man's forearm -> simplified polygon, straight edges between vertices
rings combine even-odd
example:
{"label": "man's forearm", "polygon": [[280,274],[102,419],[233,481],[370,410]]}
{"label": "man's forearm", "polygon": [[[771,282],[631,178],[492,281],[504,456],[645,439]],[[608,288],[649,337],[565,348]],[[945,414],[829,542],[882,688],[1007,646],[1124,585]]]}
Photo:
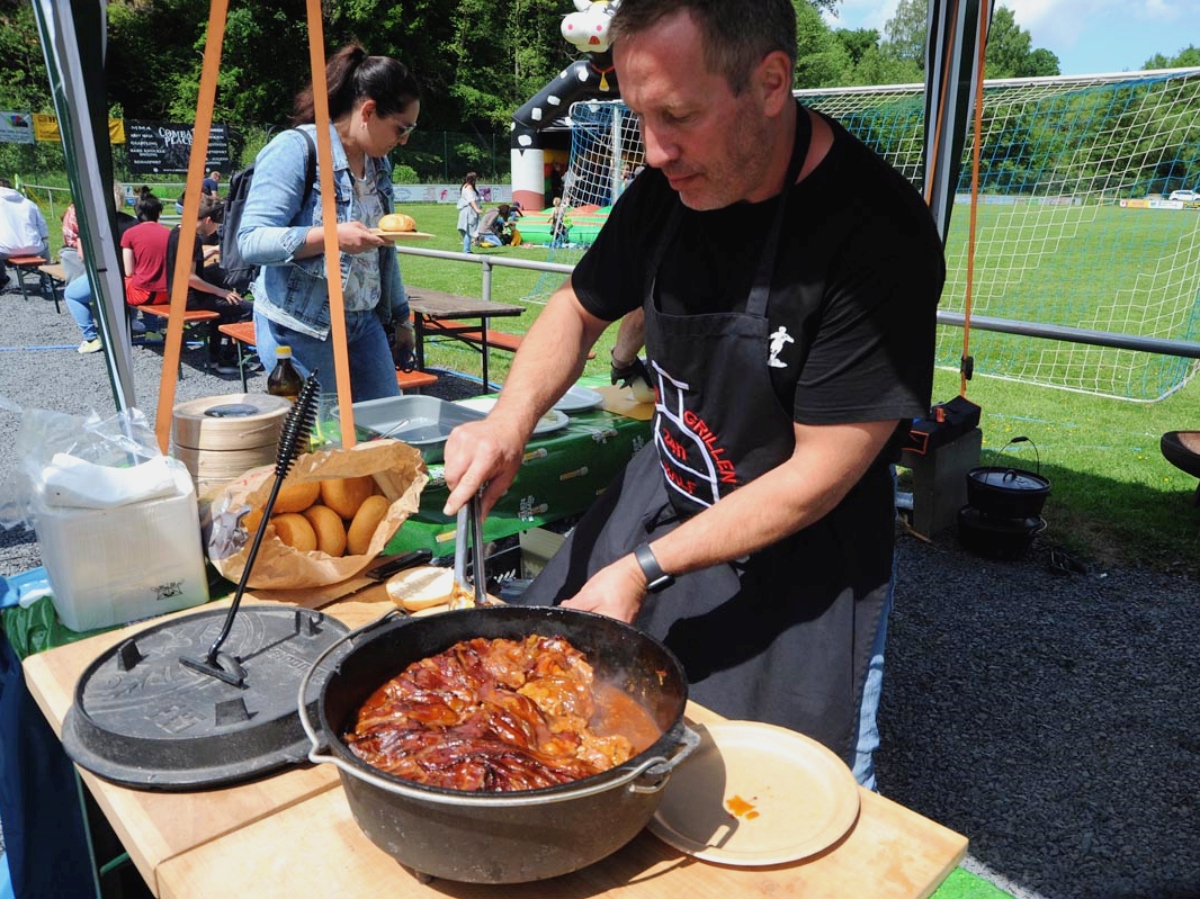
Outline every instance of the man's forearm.
{"label": "man's forearm", "polygon": [[652,544],[658,563],[670,574],[681,574],[741,558],[766,547],[818,521],[837,506],[878,455],[897,423],[893,422],[874,422],[798,429],[797,451],[784,463],[737,490]]}

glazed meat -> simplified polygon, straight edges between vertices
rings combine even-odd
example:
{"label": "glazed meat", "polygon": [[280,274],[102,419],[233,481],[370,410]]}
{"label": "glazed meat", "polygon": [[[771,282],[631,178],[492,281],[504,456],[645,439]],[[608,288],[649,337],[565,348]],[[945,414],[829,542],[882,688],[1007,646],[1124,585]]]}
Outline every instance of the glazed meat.
{"label": "glazed meat", "polygon": [[344,737],[351,750],[366,763],[402,778],[428,785],[468,791],[518,791],[554,786],[605,771],[628,760],[635,752],[630,740],[619,734],[593,732],[592,721],[598,710],[593,672],[584,655],[562,637],[530,636],[522,641],[480,638],[459,642],[446,651],[413,664],[377,690],[361,707],[351,729]]}

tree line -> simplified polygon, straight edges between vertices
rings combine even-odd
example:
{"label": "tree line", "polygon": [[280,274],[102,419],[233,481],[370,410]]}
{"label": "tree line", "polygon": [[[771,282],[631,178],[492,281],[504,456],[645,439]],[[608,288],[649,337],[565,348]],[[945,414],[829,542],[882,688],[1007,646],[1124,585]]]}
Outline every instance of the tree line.
{"label": "tree line", "polygon": [[[424,87],[420,130],[451,133],[465,143],[491,144],[506,137],[513,112],[576,58],[577,51],[560,37],[560,22],[572,5],[565,0],[341,0],[324,4],[327,53],[352,40],[362,43],[370,53],[392,55],[409,65]],[[194,120],[209,11],[209,0],[114,0],[108,3],[107,87],[112,117],[183,122]],[[244,138],[243,164],[274,129],[287,124],[294,96],[309,79],[308,37],[303,5],[296,0],[230,0],[213,120],[227,123]],[[923,81],[926,0],[903,0],[883,31],[830,27],[821,11],[836,13],[837,0],[797,0],[799,57],[795,87],[808,88],[918,82]],[[28,0],[0,0],[0,109],[53,112],[36,23]],[[1049,50],[1033,47],[1030,35],[1017,25],[1010,10],[1000,5],[995,11],[987,55],[987,78],[1058,75],[1058,60]],[[47,145],[0,145],[0,173],[62,169],[61,149]],[[400,180],[442,179],[449,146],[422,148],[418,145],[398,154]],[[1172,64],[1172,59],[1158,55],[1147,64]]]}

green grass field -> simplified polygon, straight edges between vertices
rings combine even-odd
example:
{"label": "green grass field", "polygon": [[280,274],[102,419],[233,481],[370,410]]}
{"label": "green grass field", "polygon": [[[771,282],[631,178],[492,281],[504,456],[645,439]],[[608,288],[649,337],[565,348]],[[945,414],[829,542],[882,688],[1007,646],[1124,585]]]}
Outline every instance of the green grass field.
{"label": "green grass field", "polygon": [[[1177,340],[1200,341],[1200,210],[1135,209],[1105,206],[980,205],[978,212],[978,240],[971,297],[973,315]],[[1052,386],[1062,386],[1131,399],[1155,400],[1184,382],[1193,366],[1184,360],[1122,350],[1038,340],[1032,352],[1030,338],[977,331],[971,337],[977,372]],[[954,212],[947,252],[948,279],[940,308],[961,313],[965,310],[969,208],[960,205]],[[939,340],[938,364],[957,366],[963,337],[959,328],[943,328]]]}
{"label": "green grass field", "polygon": [[[1194,381],[1160,402],[1131,402],[979,375],[968,384],[967,397],[982,407],[983,464],[1003,464],[1035,469],[1034,446],[1040,456],[1042,473],[1051,480],[1052,492],[1043,514],[1049,526],[1041,538],[1097,566],[1132,563],[1200,578],[1200,510],[1189,504],[1198,482],[1164,461],[1158,446],[1161,435],[1169,430],[1200,429],[1200,389]],[[1142,255],[1151,256],[1195,236],[1200,214],[1143,210],[1096,209],[1091,219],[1076,209],[1063,209],[1056,228],[1063,239],[1090,241],[1082,232],[1118,227],[1141,235]],[[480,297],[482,285],[480,266],[402,255],[405,283]],[[527,305],[523,317],[493,321],[497,329],[524,333],[542,307],[527,301],[544,277],[537,272],[497,268],[493,275],[493,299]],[[418,246],[450,250],[460,249],[453,206],[421,206],[406,208],[434,238]],[[1021,247],[1038,243],[1015,237],[1008,251],[991,250],[981,267],[988,277],[1003,269],[1005,258],[1024,267],[1008,281],[1037,285],[1046,279],[1051,251],[1040,253],[1040,271],[1030,271],[1027,256],[1021,263]],[[471,350],[440,346],[431,350],[429,364],[479,375],[479,356]],[[1128,262],[1129,271],[1090,278],[1094,287],[1113,295],[1132,288],[1149,262]],[[934,402],[947,401],[960,392],[957,371],[938,370],[935,381]],[[545,260],[551,252],[546,249],[501,248],[487,251],[490,255]],[[607,352],[614,329],[609,329],[587,371],[591,374],[607,373]],[[950,253],[951,269],[967,222],[966,208],[956,210]],[[1040,296],[1027,300],[1026,312],[1036,312],[1064,292],[1042,284]],[[1007,207],[983,207],[1006,227],[1018,228],[1020,217]],[[961,350],[962,329],[946,327],[942,336],[956,361]],[[950,282],[941,308],[961,310],[961,295]],[[1050,341],[1033,341],[1047,357],[1060,354],[1070,347]],[[507,371],[507,353],[495,353],[491,372],[495,381]],[[1192,258],[1174,278],[1195,280],[1200,266]],[[1062,251],[1062,238],[1051,239],[1049,225],[1037,226],[1047,233],[1041,244]],[[1028,436],[1032,443],[1003,448],[1015,436]],[[972,334],[973,347],[997,335]],[[1126,352],[1138,364],[1145,364],[1146,355]],[[1022,354],[1029,355],[1030,338],[1023,338]],[[989,308],[988,315],[1017,315]],[[554,261],[571,262],[558,252]]]}

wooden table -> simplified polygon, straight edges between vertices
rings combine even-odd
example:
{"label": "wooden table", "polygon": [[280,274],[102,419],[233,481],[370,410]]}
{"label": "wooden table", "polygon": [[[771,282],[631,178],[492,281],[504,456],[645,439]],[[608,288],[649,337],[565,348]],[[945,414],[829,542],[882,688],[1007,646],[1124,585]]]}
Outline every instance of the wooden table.
{"label": "wooden table", "polygon": [[[427,334],[434,332],[451,336],[467,332],[480,334],[478,340],[464,341],[472,346],[479,344],[482,355],[482,378],[486,389],[490,390],[488,370],[488,320],[493,317],[519,316],[525,311],[524,306],[498,303],[419,287],[408,287],[407,292],[415,326],[417,367],[424,370],[424,339]],[[478,327],[473,324],[468,327],[442,326],[432,329],[428,326],[434,321],[446,320],[479,319],[481,323]]]}
{"label": "wooden table", "polygon": [[[393,899],[436,899],[440,896],[487,899],[582,899],[605,895],[625,899],[717,899],[798,896],[813,899],[926,899],[966,855],[966,838],[874,793],[860,789],[860,817],[841,843],[803,862],[764,868],[735,868],[705,863],[684,855],[644,832],[610,858],[548,884],[481,886],[436,880],[425,886],[367,839],[353,820],[333,766],[296,767],[246,785],[196,793],[152,793],[112,785],[83,770],[81,775],[154,894],[165,899],[207,899],[234,891],[262,899],[346,895],[387,896]],[[29,689],[58,734],[78,676],[93,659],[145,623],[31,656],[23,664]],[[324,610],[353,628],[379,617],[391,604],[382,585],[325,606]],[[692,703],[687,716],[697,723],[721,719]],[[311,608],[329,600],[317,590],[301,599]]]}

